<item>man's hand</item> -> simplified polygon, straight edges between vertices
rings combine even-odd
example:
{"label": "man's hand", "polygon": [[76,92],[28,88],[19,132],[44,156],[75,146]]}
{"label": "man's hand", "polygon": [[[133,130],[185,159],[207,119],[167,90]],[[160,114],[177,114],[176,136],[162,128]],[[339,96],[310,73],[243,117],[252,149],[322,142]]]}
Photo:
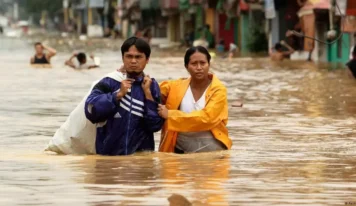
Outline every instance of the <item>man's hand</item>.
{"label": "man's hand", "polygon": [[142,85],[142,89],[146,92],[150,91],[150,87],[152,83],[152,80],[149,75],[146,75],[143,80]]}
{"label": "man's hand", "polygon": [[150,88],[152,83],[152,79],[148,76],[150,75],[146,75],[143,80],[142,84],[142,88],[144,92],[145,96],[145,98],[149,100],[154,101],[154,99],[151,93],[151,89]]}
{"label": "man's hand", "polygon": [[158,113],[163,119],[167,119],[168,117],[168,110],[165,105],[163,105],[159,104],[158,107]]}
{"label": "man's hand", "polygon": [[125,96],[130,88],[132,87],[132,81],[128,80],[123,80],[121,83],[120,91],[117,94],[117,99],[119,100]]}
{"label": "man's hand", "polygon": [[289,37],[294,35],[294,32],[290,30],[289,29],[286,33],[286,37]]}
{"label": "man's hand", "polygon": [[284,46],[286,45],[286,42],[283,40],[282,41],[281,39],[280,44]]}

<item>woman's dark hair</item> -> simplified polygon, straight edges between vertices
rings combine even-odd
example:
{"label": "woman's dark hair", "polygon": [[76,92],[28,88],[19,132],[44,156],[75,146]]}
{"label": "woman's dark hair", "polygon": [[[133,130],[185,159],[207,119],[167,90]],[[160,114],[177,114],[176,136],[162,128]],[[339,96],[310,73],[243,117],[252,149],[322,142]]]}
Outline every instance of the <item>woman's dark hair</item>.
{"label": "woman's dark hair", "polygon": [[125,41],[121,47],[121,52],[123,57],[124,55],[124,53],[129,51],[129,50],[131,46],[135,46],[139,52],[144,53],[147,59],[149,58],[151,53],[151,49],[148,43],[144,40],[140,38],[135,37],[131,37],[126,40]]}
{"label": "woman's dark hair", "polygon": [[197,52],[201,53],[205,55],[209,64],[210,64],[211,56],[206,48],[202,46],[198,46],[196,47],[192,47],[187,50],[184,58],[184,63],[186,67],[188,66],[190,59],[190,58],[193,54]]}

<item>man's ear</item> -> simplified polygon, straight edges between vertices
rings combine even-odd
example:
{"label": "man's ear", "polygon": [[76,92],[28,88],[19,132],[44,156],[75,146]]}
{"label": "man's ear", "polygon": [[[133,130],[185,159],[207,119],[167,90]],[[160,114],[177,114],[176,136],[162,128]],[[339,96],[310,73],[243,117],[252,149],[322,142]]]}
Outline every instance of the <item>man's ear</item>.
{"label": "man's ear", "polygon": [[146,64],[148,64],[150,59],[151,58],[147,58],[146,60]]}

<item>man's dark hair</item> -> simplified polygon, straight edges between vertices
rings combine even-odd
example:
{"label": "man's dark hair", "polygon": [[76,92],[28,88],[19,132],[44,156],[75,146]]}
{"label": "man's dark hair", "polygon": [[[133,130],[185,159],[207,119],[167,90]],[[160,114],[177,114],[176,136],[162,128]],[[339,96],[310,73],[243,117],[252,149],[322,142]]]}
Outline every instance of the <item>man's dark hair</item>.
{"label": "man's dark hair", "polygon": [[39,45],[41,45],[42,47],[42,43],[40,42],[36,42],[34,45],[35,47]]}
{"label": "man's dark hair", "polygon": [[187,67],[190,61],[190,58],[193,54],[197,52],[201,53],[205,55],[209,64],[210,64],[211,56],[206,48],[202,46],[198,46],[196,47],[192,47],[187,50],[184,58],[184,63],[186,67]]}
{"label": "man's dark hair", "polygon": [[151,49],[149,45],[145,40],[135,37],[131,37],[126,40],[125,41],[121,47],[121,52],[123,57],[124,55],[124,53],[129,51],[129,49],[133,46],[135,46],[138,51],[145,54],[145,55],[147,59],[149,58],[151,53]]}
{"label": "man's dark hair", "polygon": [[281,50],[282,49],[282,45],[280,43],[276,43],[275,46],[276,51],[277,50]]}
{"label": "man's dark hair", "polygon": [[83,63],[86,59],[86,54],[84,53],[79,53],[77,56],[77,60],[81,63]]}
{"label": "man's dark hair", "polygon": [[355,57],[356,55],[356,45],[355,43],[354,48],[352,53]]}

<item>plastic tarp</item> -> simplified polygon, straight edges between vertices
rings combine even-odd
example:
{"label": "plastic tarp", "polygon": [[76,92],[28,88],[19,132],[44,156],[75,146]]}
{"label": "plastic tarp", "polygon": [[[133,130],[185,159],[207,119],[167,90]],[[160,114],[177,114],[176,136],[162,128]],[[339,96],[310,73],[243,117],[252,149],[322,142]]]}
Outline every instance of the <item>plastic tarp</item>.
{"label": "plastic tarp", "polygon": [[[45,151],[49,151],[61,154],[83,155],[84,154],[96,154],[95,145],[96,135],[96,131],[97,125],[92,123],[86,118],[85,113],[85,102],[90,93],[92,89],[100,80],[93,82],[89,91],[86,95],[72,112],[64,123],[56,132],[45,149]],[[125,75],[117,71],[105,75],[108,77],[120,82],[125,79],[127,79]]]}

